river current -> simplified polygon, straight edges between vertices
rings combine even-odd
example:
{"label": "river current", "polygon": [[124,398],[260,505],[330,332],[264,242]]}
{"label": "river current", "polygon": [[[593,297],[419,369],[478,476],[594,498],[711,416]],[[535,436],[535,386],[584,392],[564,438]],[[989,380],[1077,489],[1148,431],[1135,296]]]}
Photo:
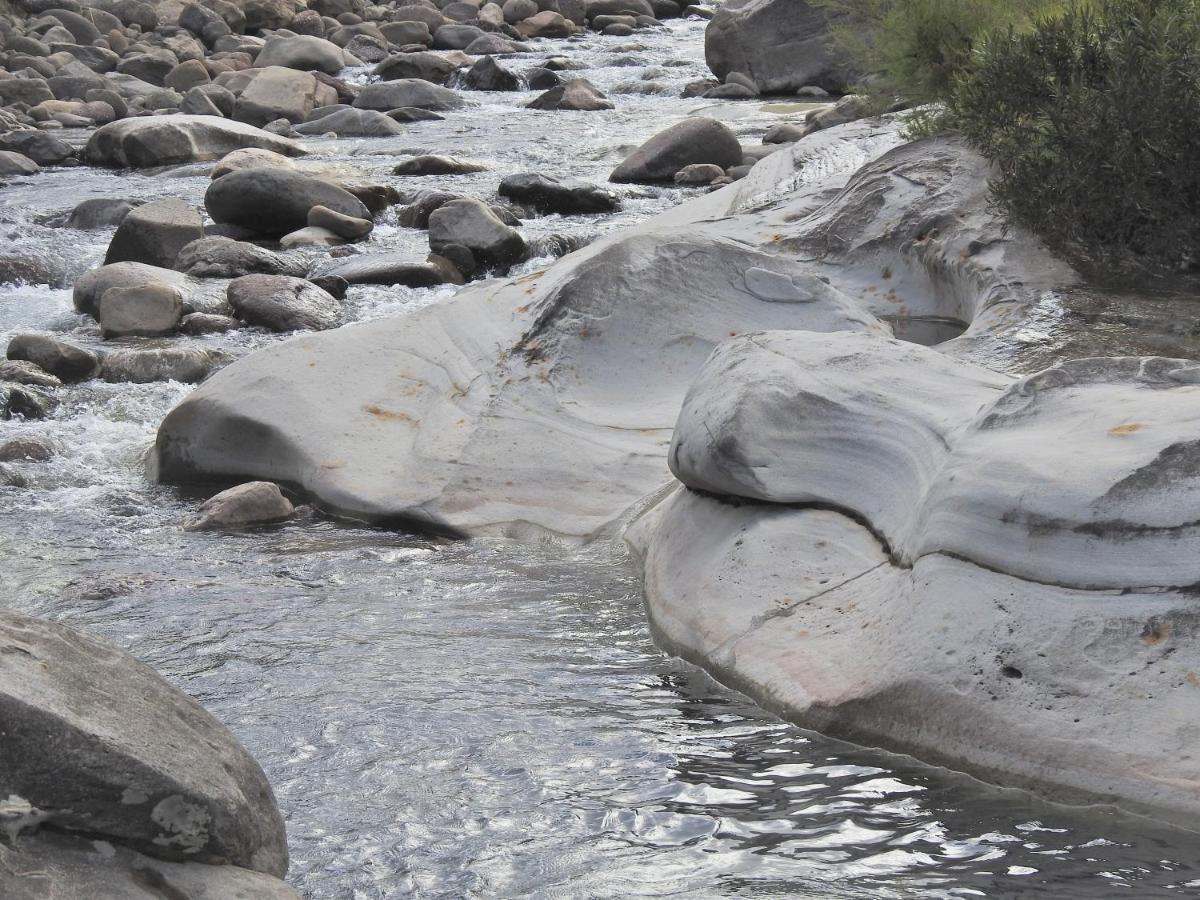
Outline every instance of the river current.
{"label": "river current", "polygon": [[[1043,896],[1090,898],[1200,896],[1196,836],[1106,810],[1059,807],[880,751],[852,748],[783,723],[655,648],[648,635],[633,564],[620,549],[485,541],[447,543],[336,523],[306,511],[285,526],[234,535],[182,531],[197,499],[147,482],[142,463],[161,417],[191,389],[179,384],[113,385],[94,382],[61,390],[62,405],[49,421],[0,423],[0,440],[29,435],[49,438],[59,451],[50,462],[20,465],[29,487],[0,489],[0,580],[6,605],[101,634],[150,664],[223,720],[264,767],[288,822],[292,884],[312,898],[641,897],[937,898]],[[702,21],[635,38],[548,42],[527,58],[505,61],[518,70],[557,53],[579,61],[619,107],[605,113],[534,113],[521,108],[534,94],[466,94],[478,104],[438,122],[416,123],[404,138],[306,142],[316,158],[385,178],[400,187],[444,187],[488,198],[503,175],[526,170],[601,181],[629,149],[667,125],[701,109],[728,122],[750,144],[793,106],[678,99],[683,84],[705,75]],[[72,312],[69,284],[74,276],[100,263],[112,232],[70,232],[51,223],[83,199],[181,197],[200,205],[208,166],[150,173],[64,169],[0,186],[0,231],[8,252],[32,255],[60,273],[62,287],[0,285],[0,340],[20,331],[48,331],[93,347],[103,344],[94,322]],[[643,219],[692,195],[684,190],[632,188],[620,214],[530,219],[526,234],[585,237]],[[346,301],[349,319],[393,316],[448,296],[453,289],[353,288]],[[448,153],[488,163],[487,173],[403,184],[385,173],[415,151]],[[394,215],[373,233],[367,249],[404,249],[423,259],[426,234],[395,226]],[[249,331],[173,342],[207,346],[235,357],[282,337]]]}

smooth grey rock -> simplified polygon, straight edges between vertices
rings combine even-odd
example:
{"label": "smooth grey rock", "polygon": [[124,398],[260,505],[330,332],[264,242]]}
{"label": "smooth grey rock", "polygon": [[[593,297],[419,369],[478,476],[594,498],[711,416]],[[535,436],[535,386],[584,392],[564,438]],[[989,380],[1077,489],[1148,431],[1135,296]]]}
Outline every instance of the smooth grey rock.
{"label": "smooth grey rock", "polygon": [[301,123],[314,108],[337,101],[333,89],[319,81],[310,73],[279,66],[251,70],[254,75],[237,98],[232,118],[237,121],[264,128],[283,118],[289,123]]}
{"label": "smooth grey rock", "polygon": [[705,163],[700,163],[689,165],[678,171],[673,179],[676,184],[691,185],[705,185],[710,184],[720,178],[724,177],[725,173],[721,166]]}
{"label": "smooth grey rock", "polygon": [[459,245],[468,248],[477,260],[488,266],[508,267],[526,256],[528,248],[519,231],[507,225],[485,204],[477,199],[451,200],[440,206],[430,215],[428,227],[431,251],[438,253],[447,245]]}
{"label": "smooth grey rock", "polygon": [[173,267],[182,273],[201,278],[234,278],[248,274],[291,274],[292,265],[276,254],[257,245],[220,236],[208,236],[197,239],[180,249]]}
{"label": "smooth grey rock", "polygon": [[323,38],[305,35],[294,36],[276,36],[269,38],[255,59],[254,67],[261,68],[275,66],[304,71],[321,71],[334,76],[346,66],[342,49]]}
{"label": "smooth grey rock", "polygon": [[241,328],[243,323],[232,317],[215,314],[199,313],[193,313],[183,317],[180,323],[179,329],[182,333],[197,336],[210,334],[223,333]]}
{"label": "smooth grey rock", "polygon": [[309,226],[326,229],[347,240],[358,240],[367,236],[373,229],[373,224],[370,220],[357,218],[345,215],[321,205],[316,205],[308,211],[307,221]]}
{"label": "smooth grey rock", "polygon": [[129,201],[105,198],[94,198],[80,202],[72,211],[65,223],[65,227],[82,230],[96,230],[109,227],[118,226],[135,207]]}
{"label": "smooth grey rock", "polygon": [[395,53],[377,64],[371,73],[383,80],[419,79],[443,86],[449,78],[459,68],[456,64],[443,56],[430,52]]}
{"label": "smooth grey rock", "polygon": [[515,91],[521,89],[521,80],[516,74],[504,68],[490,56],[484,56],[469,69],[463,77],[463,86],[472,90],[500,92],[509,91]]}
{"label": "smooth grey rock", "polygon": [[0,134],[0,151],[20,153],[40,166],[51,166],[62,165],[75,159],[76,149],[69,144],[44,131],[10,131]]}
{"label": "smooth grey rock", "polygon": [[77,630],[4,610],[0,614],[0,704],[4,709],[4,740],[0,742],[0,789],[37,810],[34,819],[136,849],[150,856],[174,860],[231,863],[279,877],[286,873],[288,860],[284,826],[270,787],[260,768],[233,736],[198,704],[128,654]]}
{"label": "smooth grey rock", "polygon": [[20,153],[9,151],[0,151],[0,176],[7,177],[29,175],[34,175],[41,171],[41,167],[31,159]]}
{"label": "smooth grey rock", "polygon": [[707,163],[726,168],[740,163],[743,155],[741,146],[736,137],[725,125],[715,120],[701,117],[691,117],[655,135],[637,149],[612,172],[609,179],[614,182],[652,182],[673,180],[676,173],[692,164]]}
{"label": "smooth grey rock", "polygon": [[120,120],[101,127],[92,134],[84,150],[84,157],[91,165],[138,168],[218,159],[235,150],[249,148],[269,150],[284,156],[300,156],[305,151],[293,142],[270,134],[247,124],[203,116],[167,115]]}
{"label": "smooth grey rock", "polygon": [[413,262],[407,254],[392,252],[388,253],[368,253],[337,261],[334,265],[323,270],[321,275],[338,277],[351,284],[403,285],[413,287],[427,287],[445,283],[449,280],[446,272],[427,262]]}
{"label": "smooth grey rock", "polygon": [[705,59],[715,75],[724,81],[731,72],[744,73],[764,93],[794,93],[804,86],[816,85],[836,93],[844,93],[857,76],[847,54],[839,48],[831,32],[831,24],[844,18],[841,14],[805,0],[729,0],[719,8],[707,27],[705,38]]}
{"label": "smooth grey rock", "polygon": [[564,182],[551,177],[535,173],[511,175],[499,184],[498,193],[502,196],[531,207],[541,213],[582,214],[609,212],[619,208],[621,203],[612,191],[584,182],[572,181]]}
{"label": "smooth grey rock", "polygon": [[205,205],[214,222],[238,225],[260,234],[281,236],[306,226],[309,210],[318,204],[353,218],[371,220],[371,213],[357,198],[339,186],[312,175],[281,169],[248,169],[229,173],[211,182],[205,194]]}
{"label": "smooth grey rock", "polygon": [[263,481],[256,481],[238,485],[216,494],[202,504],[195,519],[188,524],[188,530],[233,529],[284,521],[294,514],[294,506],[281,492],[275,483]]}
{"label": "smooth grey rock", "polygon": [[396,165],[392,170],[394,175],[413,177],[443,175],[461,175],[485,171],[489,168],[482,163],[439,155],[421,155],[404,161]]}
{"label": "smooth grey rock", "polygon": [[183,383],[194,383],[202,381],[213,368],[214,358],[203,350],[180,348],[142,350],[113,350],[106,353],[101,362],[99,377],[108,382],[150,383],[164,381],[177,381]]}
{"label": "smooth grey rock", "polygon": [[132,287],[117,287],[109,289],[101,297],[98,317],[104,337],[141,336],[157,336],[169,334],[175,331],[183,313],[179,291],[171,286],[151,283]]}
{"label": "smooth grey rock", "polygon": [[181,247],[203,236],[203,225],[199,213],[183,200],[169,198],[140,205],[123,217],[109,245],[105,258],[105,264],[127,261],[138,262],[165,268],[172,267]]}
{"label": "smooth grey rock", "polygon": [[184,305],[192,310],[219,313],[228,311],[224,301],[224,284],[217,282],[206,282],[170,269],[133,262],[121,262],[103,266],[85,273],[76,279],[73,290],[73,305],[78,312],[97,317],[101,297],[111,288],[155,284],[160,284],[176,289],[180,294]]}
{"label": "smooth grey rock", "polygon": [[404,107],[409,107],[435,111],[443,111],[461,108],[465,102],[455,91],[418,79],[400,79],[395,81],[390,81],[366,85],[361,91],[353,104],[356,108],[377,110],[383,112]]}
{"label": "smooth grey rock", "polygon": [[49,336],[33,334],[17,334],[11,338],[5,354],[9,360],[22,360],[30,362],[64,382],[75,382],[92,378],[99,366],[98,357],[92,352]]}
{"label": "smooth grey rock", "polygon": [[237,316],[250,324],[257,325],[276,331],[288,331],[302,329],[319,330],[337,327],[342,321],[342,310],[337,300],[321,288],[304,279],[285,276],[263,275],[247,275],[229,282],[228,299]]}
{"label": "smooth grey rock", "polygon": [[296,125],[293,130],[302,135],[319,135],[331,132],[341,137],[381,137],[402,135],[406,132],[395,120],[376,110],[345,108],[315,120]]}
{"label": "smooth grey rock", "polygon": [[60,387],[63,382],[56,376],[46,371],[36,364],[24,359],[6,359],[0,362],[0,382],[32,385],[39,387]]}
{"label": "smooth grey rock", "polygon": [[593,83],[583,78],[577,78],[563,83],[547,91],[527,104],[527,108],[539,110],[558,110],[594,111],[614,109],[613,105]]}

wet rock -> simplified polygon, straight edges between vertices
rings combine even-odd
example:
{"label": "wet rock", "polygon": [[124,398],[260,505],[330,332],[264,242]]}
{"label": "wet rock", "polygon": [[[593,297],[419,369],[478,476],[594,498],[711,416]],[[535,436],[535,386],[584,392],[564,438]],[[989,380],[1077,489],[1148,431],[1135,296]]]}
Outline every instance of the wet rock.
{"label": "wet rock", "polygon": [[215,314],[193,313],[182,317],[179,327],[179,332],[194,336],[223,333],[241,328],[243,323],[232,317]]}
{"label": "wet rock", "polygon": [[586,79],[578,78],[552,88],[528,104],[527,108],[541,110],[560,110],[593,111],[613,109],[613,105],[596,86]]}
{"label": "wet rock", "polygon": [[201,278],[234,278],[248,274],[290,274],[291,264],[276,254],[254,244],[219,236],[205,236],[185,245],[179,252],[174,263],[174,268],[189,275]]}
{"label": "wet rock", "polygon": [[735,135],[724,125],[716,120],[700,117],[691,117],[654,136],[631,154],[610,176],[612,182],[652,182],[673,180],[675,174],[689,165],[708,163],[724,168],[739,164],[743,156],[742,148]]}
{"label": "wet rock", "polygon": [[4,790],[38,811],[31,817],[51,823],[57,830],[78,831],[158,858],[234,864],[279,877],[287,871],[287,848],[283,822],[266,778],[244,748],[205,709],[123,651],[74,629],[4,610],[0,620],[0,704],[5,710],[5,740],[0,743],[0,770],[5,773]]}
{"label": "wet rock", "polygon": [[291,170],[296,170],[296,164],[288,157],[266,149],[244,149],[233,151],[220,159],[210,172],[210,178],[214,180],[234,171],[265,168],[273,168]]}
{"label": "wet rock", "polygon": [[309,73],[279,66],[272,66],[255,70],[252,78],[237,98],[233,113],[234,120],[273,131],[269,126],[282,118],[289,123],[301,123],[313,109],[336,101],[336,92]]}
{"label": "wet rock", "polygon": [[762,139],[764,144],[779,144],[794,143],[811,132],[807,127],[790,123],[783,123],[769,128],[764,134]]}
{"label": "wet rock", "polygon": [[293,517],[295,511],[293,505],[282,493],[277,485],[271,482],[256,481],[242,484],[228,489],[210,498],[202,504],[196,518],[188,524],[187,530],[234,529],[281,522]]}
{"label": "wet rock", "polygon": [[600,16],[623,15],[644,15],[653,17],[654,9],[647,0],[586,0],[586,16],[590,22]]}
{"label": "wet rock", "polygon": [[404,130],[395,120],[376,110],[347,108],[296,126],[293,130],[302,135],[319,135],[332,132],[340,137],[384,137],[405,134]]}
{"label": "wet rock", "polygon": [[370,220],[357,218],[342,214],[325,206],[318,205],[311,208],[308,212],[307,220],[309,226],[328,230],[347,240],[358,240],[367,236],[373,229],[373,224]]}
{"label": "wet rock", "polygon": [[497,34],[491,33],[485,33],[471,42],[464,50],[467,55],[472,56],[502,55],[528,52],[529,48],[526,44],[515,43],[507,40]]}
{"label": "wet rock", "polygon": [[[72,900],[76,898],[121,898],[125,900],[150,900],[162,897],[185,898],[219,898],[231,900],[300,900],[299,895],[280,879],[242,867],[191,862],[170,862],[150,857],[109,841],[58,833],[43,829],[32,834],[26,833],[6,853],[7,867],[0,867],[0,894],[8,900]],[[47,883],[55,886],[50,894],[46,892]]]}
{"label": "wet rock", "polygon": [[275,66],[304,71],[318,70],[334,76],[345,67],[345,59],[342,49],[333,43],[318,37],[302,35],[292,37],[276,36],[268,39],[255,60],[255,67],[262,68]]}
{"label": "wet rock", "polygon": [[339,186],[304,173],[279,169],[251,169],[232,172],[211,182],[205,196],[205,205],[214,222],[234,224],[264,235],[282,235],[306,227],[309,210],[315,206],[320,205],[354,218],[371,220],[371,214],[361,201]]}
{"label": "wet rock", "polygon": [[41,167],[31,159],[20,153],[9,151],[0,151],[0,177],[6,177],[30,175],[36,174],[41,171]]}
{"label": "wet rock", "polygon": [[365,63],[380,63],[389,56],[387,41],[365,34],[358,34],[343,47],[347,54],[355,57]]}
{"label": "wet rock", "polygon": [[99,323],[105,337],[142,336],[157,336],[170,334],[175,331],[183,314],[182,304],[179,291],[175,288],[165,285],[153,284],[110,288],[101,297],[99,307]]}
{"label": "wet rock", "polygon": [[0,382],[4,382],[54,388],[62,386],[62,381],[39,366],[26,360],[6,360],[0,361]]}
{"label": "wet rock", "polygon": [[559,74],[549,69],[536,66],[525,73],[526,82],[529,89],[546,91],[554,88],[562,84],[563,80]]}
{"label": "wet rock", "polygon": [[416,192],[409,196],[407,204],[400,209],[397,219],[400,227],[417,228],[424,229],[428,227],[429,218],[433,211],[445,203],[457,199],[469,199],[467,195],[453,192],[436,190]]}
{"label": "wet rock", "polygon": [[400,80],[369,84],[364,87],[353,104],[356,108],[377,110],[385,112],[403,107],[410,107],[436,111],[455,110],[465,105],[463,99],[452,90],[418,79],[400,79]]}
{"label": "wet rock", "polygon": [[301,247],[330,247],[341,246],[348,243],[347,239],[332,231],[324,228],[313,226],[306,226],[281,237],[279,241],[280,247],[285,250]]}
{"label": "wet rock", "polygon": [[0,413],[5,420],[15,417],[30,420],[39,420],[49,417],[58,406],[58,401],[48,393],[36,387],[14,383],[0,383]]}
{"label": "wet rock", "polygon": [[450,157],[434,155],[422,155],[403,161],[393,168],[393,175],[416,177],[421,176],[448,175],[460,175],[486,171],[488,167],[481,163]]}
{"label": "wet rock", "polygon": [[166,115],[121,120],[101,127],[92,134],[84,151],[85,158],[91,165],[136,168],[220,159],[235,150],[250,148],[269,150],[284,156],[299,156],[304,152],[298,145],[246,124],[204,116]]}
{"label": "wet rock", "polygon": [[198,212],[181,199],[165,199],[150,202],[137,207],[124,216],[109,245],[104,264],[126,261],[138,262],[165,268],[172,267],[181,247],[203,236],[202,221]]}
{"label": "wet rock", "polygon": [[527,251],[525,240],[517,230],[507,225],[485,204],[475,199],[451,200],[437,208],[429,218],[429,243],[434,253],[439,253],[445,245],[460,245],[468,248],[476,259],[486,266],[506,267],[524,258]]}
{"label": "wet rock", "polygon": [[76,279],[73,289],[73,303],[76,310],[98,318],[100,301],[105,292],[112,288],[157,284],[164,285],[178,290],[185,306],[194,311],[215,312],[227,311],[224,300],[224,286],[218,283],[209,283],[170,269],[133,262],[121,262],[103,266],[88,272]]}
{"label": "wet rock", "polygon": [[55,454],[55,450],[52,444],[44,440],[33,438],[17,438],[0,443],[0,462],[5,463],[24,461],[44,462],[52,458]]}
{"label": "wet rock", "polygon": [[463,77],[463,86],[471,90],[488,91],[515,91],[521,89],[521,80],[516,74],[502,67],[490,56],[485,56],[473,65]]}
{"label": "wet rock", "polygon": [[500,195],[532,208],[542,213],[581,214],[609,212],[619,208],[621,203],[613,192],[595,185],[576,181],[563,182],[545,175],[531,173],[509,176],[502,181],[498,191]]}
{"label": "wet rock", "polygon": [[175,381],[183,383],[196,383],[202,381],[213,368],[214,358],[203,350],[179,348],[141,350],[115,350],[107,352],[102,359],[99,377],[108,382],[148,383],[166,381]]}
{"label": "wet rock", "polygon": [[[6,463],[0,463],[0,486],[18,488],[23,488],[28,486],[28,480],[23,473],[16,468]],[[0,879],[5,873],[0,869]],[[3,886],[3,881],[0,881],[0,886]]]}
{"label": "wet rock", "polygon": [[445,117],[431,111],[410,107],[402,107],[387,112],[386,115],[395,121],[402,123],[422,121],[442,121]]}
{"label": "wet rock", "polygon": [[764,93],[792,93],[805,86],[814,85],[842,94],[856,78],[850,60],[831,35],[835,23],[845,21],[844,15],[804,0],[731,0],[719,8],[707,28],[705,36],[705,56],[710,69],[723,81],[732,72],[745,73]]}
{"label": "wet rock", "polygon": [[574,24],[566,19],[562,14],[552,10],[544,10],[524,20],[515,26],[520,35],[528,39],[541,38],[563,38],[571,36],[576,30]]}
{"label": "wet rock", "polygon": [[33,334],[17,334],[9,342],[6,353],[8,360],[21,360],[30,362],[64,382],[76,382],[91,378],[99,368],[99,358],[92,352],[49,336]]}
{"label": "wet rock", "polygon": [[720,166],[704,163],[687,165],[675,174],[674,183],[684,185],[707,185],[725,176],[725,172]]}
{"label": "wet rock", "polygon": [[17,254],[0,255],[0,284],[22,283],[27,284],[45,284],[59,287],[65,272],[61,260],[47,258],[49,255]]}
{"label": "wet rock", "polygon": [[479,27],[461,24],[447,24],[436,29],[433,33],[433,47],[440,50],[462,50],[485,33]]}
{"label": "wet rock", "polygon": [[443,56],[430,52],[396,53],[374,66],[373,74],[382,80],[413,79],[423,80],[443,86],[448,79],[459,67]]}
{"label": "wet rock", "polygon": [[341,260],[321,273],[325,276],[333,276],[342,279],[349,284],[402,285],[412,287],[429,287],[452,280],[443,269],[429,263],[413,262],[408,255],[401,253],[368,253]]}
{"label": "wet rock", "polygon": [[228,299],[237,316],[247,322],[276,331],[288,331],[301,329],[318,330],[334,328],[342,323],[342,310],[337,300],[321,288],[304,279],[285,276],[249,275],[234,280],[229,284]]}
{"label": "wet rock", "polygon": [[62,165],[75,159],[75,149],[69,144],[56,138],[44,131],[10,131],[0,135],[0,150],[18,153],[28,158],[40,166],[53,166]]}

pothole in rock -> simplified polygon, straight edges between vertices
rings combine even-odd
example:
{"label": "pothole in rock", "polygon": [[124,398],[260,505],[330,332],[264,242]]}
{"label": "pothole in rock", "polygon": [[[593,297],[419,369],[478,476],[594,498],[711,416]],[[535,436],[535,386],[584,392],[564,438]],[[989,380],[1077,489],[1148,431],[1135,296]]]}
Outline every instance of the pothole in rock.
{"label": "pothole in rock", "polygon": [[960,336],[968,329],[969,323],[955,317],[941,316],[907,316],[894,315],[879,317],[891,327],[896,338],[903,341],[926,346],[935,346]]}

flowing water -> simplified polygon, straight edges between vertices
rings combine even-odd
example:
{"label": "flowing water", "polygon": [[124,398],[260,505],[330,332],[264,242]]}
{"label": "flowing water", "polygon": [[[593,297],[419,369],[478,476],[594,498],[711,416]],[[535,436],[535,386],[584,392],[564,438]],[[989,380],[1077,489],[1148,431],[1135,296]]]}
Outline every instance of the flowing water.
{"label": "flowing water", "polygon": [[[90,384],[61,390],[62,406],[48,422],[0,422],[0,440],[25,434],[50,438],[60,450],[52,462],[20,466],[29,488],[0,488],[0,580],[6,605],[97,632],[132,652],[196,697],[236,733],[267,771],[288,822],[294,885],[312,898],[607,897],[1148,897],[1200,895],[1195,836],[1106,811],[1060,808],[881,752],[851,748],[782,723],[653,647],[645,625],[635,571],[620,549],[488,542],[444,543],[330,522],[307,513],[285,526],[239,534],[194,534],[180,529],[196,499],[146,482],[141,461],[162,416],[190,390],[187,386]],[[407,138],[308,142],[320,158],[385,177],[396,160],[413,152],[447,152],[489,163],[487,174],[420,181],[488,198],[502,175],[527,169],[600,180],[630,146],[698,108],[726,119],[749,143],[779,117],[799,114],[792,104],[719,104],[677,99],[683,83],[704,75],[701,22],[682,23],[637,41],[591,38],[549,45],[590,67],[583,73],[606,90],[658,81],[665,94],[614,94],[620,108],[610,113],[531,113],[519,107],[533,95],[470,95],[480,105],[413,128]],[[153,175],[62,169],[0,188],[0,228],[10,253],[31,254],[69,279],[101,261],[110,234],[52,228],[44,223],[87,197],[203,197],[207,166]],[[72,312],[69,289],[11,285],[0,288],[0,340],[22,330],[48,330],[97,347],[96,325]],[[528,233],[587,236],[644,218],[689,195],[665,188],[633,190],[616,216],[530,219]],[[446,296],[451,289],[355,288],[347,299],[351,319],[395,315]],[[237,356],[281,337],[249,331],[188,341]],[[425,234],[383,224],[368,246],[424,253]]]}

